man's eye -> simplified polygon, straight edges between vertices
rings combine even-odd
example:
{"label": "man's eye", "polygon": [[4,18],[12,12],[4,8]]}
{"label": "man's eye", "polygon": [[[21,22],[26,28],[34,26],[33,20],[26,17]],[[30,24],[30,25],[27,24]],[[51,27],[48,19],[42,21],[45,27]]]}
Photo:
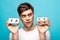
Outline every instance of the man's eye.
{"label": "man's eye", "polygon": [[23,18],[27,16],[23,15],[22,15]]}
{"label": "man's eye", "polygon": [[28,16],[31,16],[33,14],[28,14]]}

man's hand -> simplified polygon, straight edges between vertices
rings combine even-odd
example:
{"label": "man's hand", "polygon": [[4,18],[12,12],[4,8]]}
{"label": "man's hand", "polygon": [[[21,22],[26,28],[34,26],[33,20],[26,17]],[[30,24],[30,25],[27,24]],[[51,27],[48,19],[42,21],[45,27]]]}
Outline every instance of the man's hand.
{"label": "man's hand", "polygon": [[46,34],[45,36],[47,29],[48,31],[48,29],[50,25],[50,23],[48,19],[45,23],[44,21],[44,24],[41,20],[41,24],[42,22],[43,24],[40,25],[40,22],[39,20],[36,25],[37,25],[38,31],[39,29],[40,40],[46,40]]}
{"label": "man's hand", "polygon": [[50,23],[48,19],[45,23],[45,25],[41,25],[40,27],[39,22],[38,20],[37,25],[37,27],[40,33],[46,33],[46,32],[48,29],[50,25]]}
{"label": "man's hand", "polygon": [[8,23],[10,22],[8,20],[6,24],[8,28],[11,32],[11,33],[15,33],[19,31],[18,30],[20,24],[19,22],[17,26],[14,26]]}

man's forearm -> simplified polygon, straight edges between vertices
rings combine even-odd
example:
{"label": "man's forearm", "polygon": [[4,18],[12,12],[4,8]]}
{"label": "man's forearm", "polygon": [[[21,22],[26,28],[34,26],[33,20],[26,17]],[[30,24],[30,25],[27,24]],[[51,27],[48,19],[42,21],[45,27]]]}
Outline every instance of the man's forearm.
{"label": "man's forearm", "polygon": [[40,40],[46,40],[46,36],[45,33],[40,33]]}
{"label": "man's forearm", "polygon": [[18,40],[19,36],[18,38],[18,32],[16,33],[12,33],[12,40]]}

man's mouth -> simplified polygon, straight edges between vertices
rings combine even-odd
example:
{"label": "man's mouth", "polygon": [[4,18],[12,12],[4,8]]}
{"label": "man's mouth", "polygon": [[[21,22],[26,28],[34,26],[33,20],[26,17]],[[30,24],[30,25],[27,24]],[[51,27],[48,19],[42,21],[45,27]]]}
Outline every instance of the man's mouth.
{"label": "man's mouth", "polygon": [[29,24],[32,23],[30,22],[32,21],[29,21],[25,23]]}

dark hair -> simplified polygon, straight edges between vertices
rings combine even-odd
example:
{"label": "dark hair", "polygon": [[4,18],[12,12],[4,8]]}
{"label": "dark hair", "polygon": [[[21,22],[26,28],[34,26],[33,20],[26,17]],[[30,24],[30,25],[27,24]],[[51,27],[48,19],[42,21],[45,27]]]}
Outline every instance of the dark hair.
{"label": "dark hair", "polygon": [[26,3],[23,3],[19,5],[17,10],[19,15],[20,16],[22,12],[27,11],[25,10],[31,9],[33,12],[34,14],[34,10],[32,6],[33,5],[29,5],[31,4],[24,2]]}

